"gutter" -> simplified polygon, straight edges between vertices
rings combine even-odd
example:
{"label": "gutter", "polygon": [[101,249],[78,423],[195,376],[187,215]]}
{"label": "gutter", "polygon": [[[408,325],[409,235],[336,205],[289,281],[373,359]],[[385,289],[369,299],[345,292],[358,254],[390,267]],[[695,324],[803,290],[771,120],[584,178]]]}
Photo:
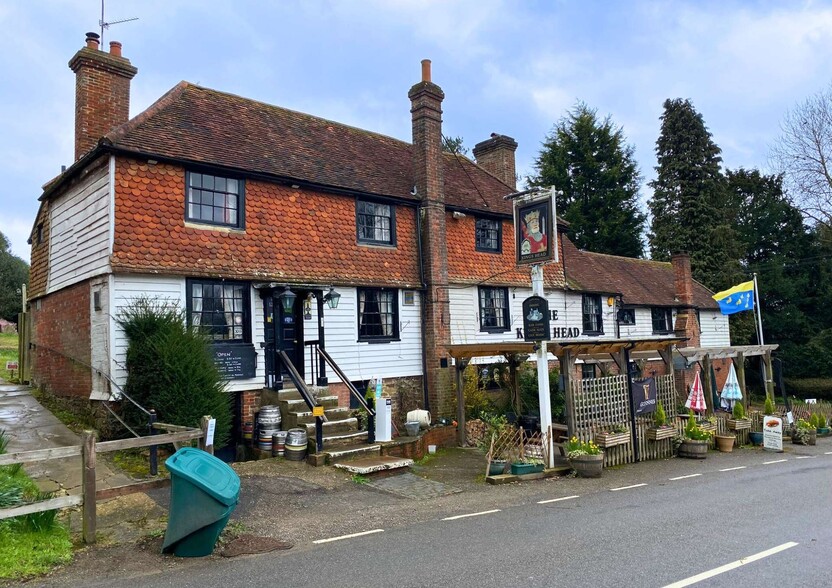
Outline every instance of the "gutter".
{"label": "gutter", "polygon": [[[424,275],[424,266],[422,236],[422,205],[420,201],[416,206],[417,246],[419,265],[419,273],[421,285],[420,308],[421,315],[423,319],[426,312],[426,302],[427,288]],[[426,350],[426,339],[424,321],[422,319],[422,324],[420,333],[421,341],[421,355],[423,376],[422,381],[424,410],[430,411],[430,405],[428,387]]]}

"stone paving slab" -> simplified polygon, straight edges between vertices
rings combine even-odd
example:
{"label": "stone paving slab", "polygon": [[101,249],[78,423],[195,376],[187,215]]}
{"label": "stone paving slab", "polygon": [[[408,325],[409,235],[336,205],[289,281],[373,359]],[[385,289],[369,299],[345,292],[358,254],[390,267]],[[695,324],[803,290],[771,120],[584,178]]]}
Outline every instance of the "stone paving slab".
{"label": "stone paving slab", "polygon": [[342,469],[350,473],[363,475],[390,470],[411,467],[414,463],[413,459],[385,456],[372,457],[354,460],[335,464],[335,468]]}
{"label": "stone paving slab", "polygon": [[438,482],[423,478],[411,473],[400,474],[381,479],[368,481],[367,486],[402,497],[417,500],[427,500],[462,492],[460,489]]}

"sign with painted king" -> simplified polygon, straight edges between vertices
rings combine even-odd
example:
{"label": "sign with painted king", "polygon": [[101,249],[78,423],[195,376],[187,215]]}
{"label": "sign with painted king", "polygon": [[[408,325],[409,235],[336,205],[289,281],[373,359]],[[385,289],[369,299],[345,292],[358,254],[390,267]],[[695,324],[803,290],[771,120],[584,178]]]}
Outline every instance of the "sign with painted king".
{"label": "sign with painted king", "polygon": [[516,201],[514,212],[515,239],[517,264],[523,265],[538,264],[557,260],[557,241],[555,215],[553,201],[553,192],[546,190],[545,196],[532,198],[522,201]]}

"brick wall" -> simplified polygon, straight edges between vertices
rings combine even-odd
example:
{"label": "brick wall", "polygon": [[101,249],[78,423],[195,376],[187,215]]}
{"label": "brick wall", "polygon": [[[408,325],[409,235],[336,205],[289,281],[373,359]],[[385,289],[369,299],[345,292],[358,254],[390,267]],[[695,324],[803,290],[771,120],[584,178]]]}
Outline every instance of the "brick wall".
{"label": "brick wall", "polygon": [[87,46],[79,50],[69,62],[69,66],[76,75],[75,130],[75,160],[79,159],[87,152],[96,146],[99,139],[116,127],[129,119],[130,82],[137,72],[128,59],[121,57],[121,43],[111,41],[109,54],[99,50],[97,35],[88,35]]}
{"label": "brick wall", "polygon": [[34,346],[32,369],[32,380],[35,385],[41,386],[60,396],[71,396],[89,398],[92,386],[90,363],[91,357],[90,324],[90,281],[85,281],[38,299],[30,305],[32,326],[32,342]]}
{"label": "brick wall", "polygon": [[[31,259],[28,294],[30,299],[44,295],[47,287],[49,258],[49,237],[50,233],[49,214],[49,201],[43,200],[40,205],[35,221],[31,236]],[[41,227],[39,240],[38,227]]]}
{"label": "brick wall", "polygon": [[515,154],[518,144],[513,138],[495,133],[490,138],[475,145],[472,152],[476,159],[477,164],[499,178],[510,187],[516,187],[516,173]]}

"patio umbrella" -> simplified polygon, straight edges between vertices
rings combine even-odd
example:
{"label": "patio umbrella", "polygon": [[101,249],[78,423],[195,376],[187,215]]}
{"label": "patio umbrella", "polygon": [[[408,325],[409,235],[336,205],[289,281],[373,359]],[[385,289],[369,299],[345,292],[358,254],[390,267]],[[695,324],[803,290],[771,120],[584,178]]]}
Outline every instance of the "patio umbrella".
{"label": "patio umbrella", "polygon": [[695,378],[688,397],[684,406],[698,413],[704,413],[707,409],[702,382],[701,382],[699,370],[695,374]]}
{"label": "patio umbrella", "polygon": [[732,409],[735,402],[742,399],[742,393],[738,381],[735,369],[733,363],[731,363],[729,373],[721,393],[722,400],[728,402],[728,406]]}

